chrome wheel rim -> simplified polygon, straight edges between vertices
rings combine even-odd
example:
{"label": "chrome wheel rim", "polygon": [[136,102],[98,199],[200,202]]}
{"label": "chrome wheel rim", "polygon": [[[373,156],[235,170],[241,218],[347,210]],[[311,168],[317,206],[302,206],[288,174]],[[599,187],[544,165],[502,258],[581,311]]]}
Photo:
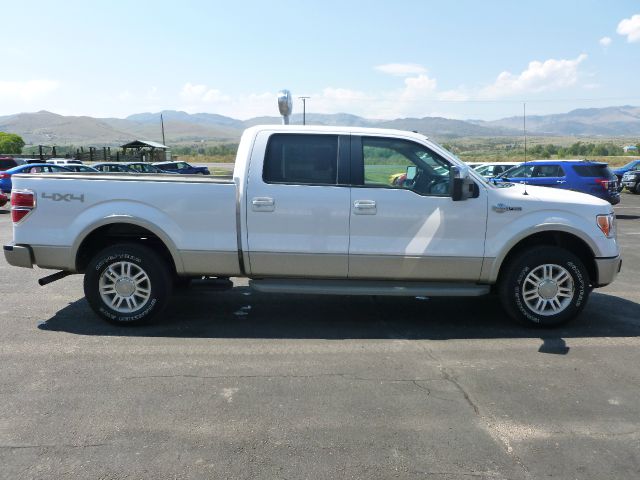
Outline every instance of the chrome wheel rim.
{"label": "chrome wheel rim", "polygon": [[104,303],[111,309],[120,313],[132,313],[144,307],[149,301],[151,294],[151,284],[149,276],[141,267],[134,263],[125,261],[110,264],[102,273],[99,280],[99,289],[100,295]]}
{"label": "chrome wheel rim", "polygon": [[570,305],[574,295],[574,285],[573,278],[569,272],[564,267],[554,264],[544,264],[535,268],[526,276],[522,285],[522,294],[524,302],[530,310],[539,315],[546,316],[556,315],[563,311]]}

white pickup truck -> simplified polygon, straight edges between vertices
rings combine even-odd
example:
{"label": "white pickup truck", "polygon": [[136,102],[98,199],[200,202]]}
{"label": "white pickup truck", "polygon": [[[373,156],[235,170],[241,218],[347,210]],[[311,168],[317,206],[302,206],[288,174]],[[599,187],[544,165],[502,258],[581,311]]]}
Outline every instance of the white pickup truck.
{"label": "white pickup truck", "polygon": [[349,295],[476,296],[497,292],[508,315],[525,324],[549,326],[567,322],[582,310],[592,289],[612,283],[622,265],[611,204],[587,194],[542,187],[489,183],[449,152],[420,134],[394,130],[286,125],[253,127],[244,132],[238,151],[232,180],[198,176],[80,173],[14,176],[12,198],[13,242],[3,247],[6,259],[11,265],[62,270],[44,280],[44,284],[70,273],[83,273],[85,295],[94,312],[108,320],[121,323],[147,320],[162,311],[177,279],[204,276],[246,276],[257,291]]}

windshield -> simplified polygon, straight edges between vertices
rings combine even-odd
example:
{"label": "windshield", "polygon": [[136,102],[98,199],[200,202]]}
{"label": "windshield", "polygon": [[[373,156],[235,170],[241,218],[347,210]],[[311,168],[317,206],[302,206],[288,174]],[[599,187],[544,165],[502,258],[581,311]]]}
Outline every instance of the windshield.
{"label": "windshield", "polygon": [[635,165],[640,163],[640,160],[634,160],[619,168],[625,169],[629,169],[635,166]]}

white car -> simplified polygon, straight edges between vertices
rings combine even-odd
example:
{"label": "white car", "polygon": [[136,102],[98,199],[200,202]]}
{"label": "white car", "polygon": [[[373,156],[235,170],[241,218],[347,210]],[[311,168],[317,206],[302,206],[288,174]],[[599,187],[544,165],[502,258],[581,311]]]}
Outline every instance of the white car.
{"label": "white car", "polygon": [[477,296],[497,292],[508,315],[528,325],[556,326],[579,315],[592,289],[612,283],[621,266],[613,208],[607,201],[582,193],[508,183],[493,185],[439,145],[418,133],[381,129],[282,125],[252,127],[244,132],[238,148],[233,179],[204,176],[63,173],[44,175],[15,175],[12,202],[13,242],[3,247],[10,265],[61,270],[40,281],[45,284],[72,273],[84,273],[84,291],[90,305],[99,316],[118,324],[150,319],[166,306],[175,279],[202,276],[248,276],[254,289],[266,292],[354,295]]}
{"label": "white car", "polygon": [[517,166],[521,164],[521,162],[499,162],[495,163],[488,163],[475,168],[476,172],[486,178],[490,178],[495,177],[505,172],[511,168]]}
{"label": "white car", "polygon": [[485,165],[486,162],[463,162],[467,165],[473,169],[476,170],[483,165]]}
{"label": "white car", "polygon": [[54,158],[46,160],[46,163],[54,164],[59,165],[65,166],[66,165],[75,165],[82,164],[83,162],[79,160],[62,158]]}

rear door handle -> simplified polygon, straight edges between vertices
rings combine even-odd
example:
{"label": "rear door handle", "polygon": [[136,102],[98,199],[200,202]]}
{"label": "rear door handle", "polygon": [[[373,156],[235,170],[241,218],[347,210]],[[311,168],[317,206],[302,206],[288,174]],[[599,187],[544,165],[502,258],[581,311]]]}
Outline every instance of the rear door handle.
{"label": "rear door handle", "polygon": [[560,184],[565,183],[566,183],[566,180],[557,180],[556,183]]}
{"label": "rear door handle", "polygon": [[256,197],[252,199],[252,210],[258,212],[271,212],[275,210],[275,202],[273,198],[269,197]]}
{"label": "rear door handle", "polygon": [[355,200],[354,203],[354,214],[363,215],[374,215],[377,213],[377,209],[376,202],[372,200]]}

